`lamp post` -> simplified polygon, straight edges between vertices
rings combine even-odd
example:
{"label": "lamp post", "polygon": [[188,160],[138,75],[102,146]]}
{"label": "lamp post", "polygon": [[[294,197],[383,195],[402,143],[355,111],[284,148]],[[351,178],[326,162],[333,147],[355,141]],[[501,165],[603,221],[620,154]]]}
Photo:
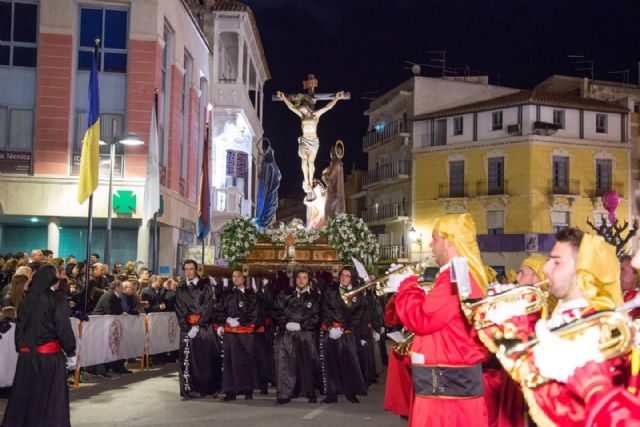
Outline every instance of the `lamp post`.
{"label": "lamp post", "polygon": [[[121,137],[119,140],[115,139],[108,143],[110,147],[110,164],[108,198],[108,206],[106,232],[105,239],[104,262],[111,267],[111,253],[112,209],[113,179],[115,160],[115,151],[117,143],[127,146],[137,146],[145,144],[138,136],[132,133],[128,133]],[[100,145],[106,145],[105,141],[100,141]],[[113,128],[115,128],[115,119],[113,123]]]}

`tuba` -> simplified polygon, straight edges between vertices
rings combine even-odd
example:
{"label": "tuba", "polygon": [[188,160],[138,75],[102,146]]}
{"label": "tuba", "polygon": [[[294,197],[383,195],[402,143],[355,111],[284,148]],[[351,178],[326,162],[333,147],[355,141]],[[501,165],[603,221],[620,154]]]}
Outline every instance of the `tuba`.
{"label": "tuba", "polygon": [[392,347],[395,353],[401,356],[405,356],[410,354],[412,344],[415,334],[407,329],[403,327],[401,331],[404,337],[403,341],[399,342],[393,342]]}
{"label": "tuba", "polygon": [[[600,351],[604,359],[611,359],[628,353],[634,344],[636,332],[636,327],[627,314],[617,311],[600,311],[590,315],[554,329],[550,332],[564,339],[574,340],[590,328],[597,327],[600,331]],[[497,340],[498,348],[496,355],[507,372],[516,382],[523,382],[528,388],[534,388],[549,382],[549,379],[543,377],[529,361],[530,353],[539,342],[538,338],[532,337],[529,341],[524,342],[513,340]]]}
{"label": "tuba", "polygon": [[[419,276],[423,275],[427,268],[434,267],[434,255],[432,254],[421,260],[404,266],[396,270],[377,279],[371,281],[342,295],[342,299],[347,306],[351,306],[353,297],[369,289],[374,289],[377,296],[381,296],[385,294],[385,290],[388,282],[392,276],[402,274],[410,273]],[[432,283],[420,285],[423,287],[433,287]]]}

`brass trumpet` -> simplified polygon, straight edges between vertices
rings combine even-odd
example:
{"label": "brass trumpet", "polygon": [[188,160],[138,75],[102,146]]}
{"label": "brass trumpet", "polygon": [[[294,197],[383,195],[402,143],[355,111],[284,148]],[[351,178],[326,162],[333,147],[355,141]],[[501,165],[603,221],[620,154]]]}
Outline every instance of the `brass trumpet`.
{"label": "brass trumpet", "polygon": [[403,341],[399,342],[395,342],[391,345],[395,353],[401,356],[409,355],[411,348],[412,343],[415,336],[415,334],[404,327],[401,332],[404,337]]}
{"label": "brass trumpet", "polygon": [[[429,267],[435,267],[434,261],[434,257],[432,254],[422,260],[404,266],[390,273],[343,294],[342,299],[347,306],[351,306],[353,297],[369,289],[374,289],[377,296],[381,296],[385,294],[386,285],[390,278],[395,275],[402,274],[411,273],[417,276],[421,276]],[[434,284],[429,284],[431,288]],[[428,286],[424,284],[420,286]]]}
{"label": "brass trumpet", "polygon": [[[626,314],[615,311],[600,311],[552,330],[553,334],[565,339],[574,340],[588,329],[597,326],[600,330],[600,340],[599,344],[602,355],[605,359],[611,359],[629,353],[634,342],[635,330],[633,322]],[[513,340],[506,340],[498,345],[498,350],[496,354],[506,371],[517,382],[523,381],[527,387],[534,388],[551,381],[543,376],[528,362],[528,355],[540,341],[534,337],[528,341],[513,344]]]}
{"label": "brass trumpet", "polygon": [[500,304],[509,303],[513,303],[522,300],[526,301],[526,314],[532,314],[541,310],[546,304],[548,296],[547,292],[544,291],[539,287],[548,283],[548,279],[531,285],[517,287],[501,293],[487,297],[483,299],[474,301],[468,300],[462,302],[462,307],[465,314],[470,323],[478,330],[484,329],[494,324],[486,318],[486,313],[492,310]]}

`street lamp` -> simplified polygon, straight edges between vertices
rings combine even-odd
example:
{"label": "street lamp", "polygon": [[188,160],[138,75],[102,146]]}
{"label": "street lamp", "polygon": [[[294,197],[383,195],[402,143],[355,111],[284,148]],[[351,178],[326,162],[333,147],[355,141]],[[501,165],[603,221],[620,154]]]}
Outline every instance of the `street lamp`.
{"label": "street lamp", "polygon": [[[111,245],[112,203],[113,183],[113,179],[115,160],[115,151],[117,143],[127,146],[139,146],[144,144],[144,141],[136,135],[132,133],[127,133],[119,139],[114,139],[110,142],[99,141],[100,145],[110,145],[110,166],[109,179],[108,202],[107,222],[105,239],[104,262],[110,266],[111,262]],[[115,129],[115,119],[112,127]]]}
{"label": "street lamp", "polygon": [[423,237],[422,233],[418,233],[418,232],[413,225],[409,230],[409,235],[410,239],[416,243],[419,247],[421,253],[423,249]]}

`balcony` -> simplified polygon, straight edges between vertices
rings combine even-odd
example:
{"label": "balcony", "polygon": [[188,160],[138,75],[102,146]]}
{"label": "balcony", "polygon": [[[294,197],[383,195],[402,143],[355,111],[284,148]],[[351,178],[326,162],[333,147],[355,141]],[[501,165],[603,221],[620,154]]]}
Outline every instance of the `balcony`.
{"label": "balcony", "polygon": [[382,222],[388,222],[396,220],[400,217],[407,216],[406,210],[404,204],[400,203],[394,203],[370,208],[364,211],[362,215],[363,220],[367,223]]}
{"label": "balcony", "polygon": [[508,179],[501,182],[489,182],[485,180],[480,180],[476,182],[476,196],[500,196],[509,194],[508,187]]}
{"label": "balcony", "polygon": [[564,181],[551,179],[548,183],[548,194],[554,196],[577,197],[580,195],[580,180],[570,180]]}
{"label": "balcony", "polygon": [[363,147],[363,151],[367,152],[371,149],[387,142],[398,136],[409,136],[407,121],[403,119],[399,119],[385,125],[382,130],[374,130],[367,133],[362,139]]}
{"label": "balcony", "polygon": [[468,184],[466,183],[459,185],[452,185],[449,183],[439,183],[439,190],[438,194],[440,199],[459,198],[464,198],[469,197],[468,188]]}
{"label": "balcony", "polygon": [[603,185],[600,187],[595,186],[591,189],[587,191],[590,198],[599,198],[605,193],[613,191],[617,192],[622,199],[624,197],[623,190],[625,185],[621,182],[617,182],[607,185]]}
{"label": "balcony", "polygon": [[379,262],[386,261],[395,261],[402,260],[407,261],[409,257],[409,249],[407,246],[397,245],[387,245],[383,246],[380,246],[379,258]]}
{"label": "balcony", "polygon": [[376,169],[366,172],[363,181],[363,188],[369,188],[381,184],[387,184],[403,180],[408,178],[410,173],[410,161],[396,161],[381,166]]}

